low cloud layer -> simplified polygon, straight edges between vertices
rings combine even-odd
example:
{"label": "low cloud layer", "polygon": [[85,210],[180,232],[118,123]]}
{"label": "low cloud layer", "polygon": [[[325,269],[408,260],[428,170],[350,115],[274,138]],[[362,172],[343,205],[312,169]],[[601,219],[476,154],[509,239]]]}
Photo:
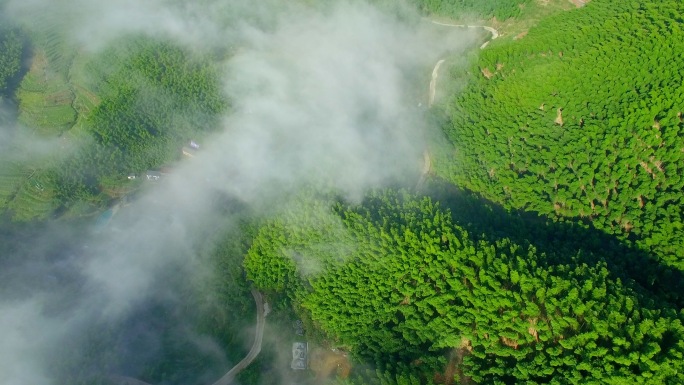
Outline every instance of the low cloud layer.
{"label": "low cloud layer", "polygon": [[[204,0],[197,2],[163,1],[10,0],[5,10],[27,25],[34,18],[54,21],[79,48],[98,50],[126,34],[139,33],[171,39],[188,47],[225,48],[236,53],[222,65],[224,88],[233,105],[229,114],[222,119],[222,131],[207,139],[197,157],[185,161],[150,191],[119,211],[103,233],[97,234],[87,227],[64,230],[43,225],[27,243],[18,242],[12,255],[1,258],[4,280],[0,301],[0,385],[51,385],[54,357],[61,354],[81,355],[93,348],[79,345],[81,331],[118,323],[130,323],[132,335],[156,339],[154,325],[131,321],[142,305],[155,301],[173,304],[179,282],[206,278],[211,272],[199,251],[207,248],[230,219],[216,209],[216,194],[233,197],[257,209],[304,184],[320,183],[340,190],[350,198],[358,198],[366,189],[419,174],[424,144],[422,110],[432,64],[447,50],[458,50],[470,40],[463,35],[435,35],[416,17],[413,23],[399,20],[363,3],[346,3],[314,9],[284,1],[249,2]],[[104,365],[115,374],[136,376],[135,357],[128,357],[123,364]],[[211,342],[202,341],[203,346],[220,360],[221,354]],[[136,354],[130,348],[107,346],[116,354]]]}

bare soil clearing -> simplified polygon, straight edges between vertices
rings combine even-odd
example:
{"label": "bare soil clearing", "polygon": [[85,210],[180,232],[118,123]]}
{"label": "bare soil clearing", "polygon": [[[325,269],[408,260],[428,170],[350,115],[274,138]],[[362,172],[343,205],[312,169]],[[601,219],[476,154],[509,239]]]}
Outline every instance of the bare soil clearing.
{"label": "bare soil clearing", "polygon": [[310,367],[316,374],[316,383],[322,383],[333,375],[343,379],[349,376],[352,366],[348,358],[347,353],[317,347],[312,349],[310,357]]}

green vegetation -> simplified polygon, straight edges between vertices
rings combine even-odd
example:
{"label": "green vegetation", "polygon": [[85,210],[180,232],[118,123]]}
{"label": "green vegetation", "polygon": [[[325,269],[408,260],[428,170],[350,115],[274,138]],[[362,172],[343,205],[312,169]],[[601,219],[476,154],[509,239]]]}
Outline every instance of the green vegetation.
{"label": "green vegetation", "polygon": [[[119,197],[128,189],[126,175],[164,166],[179,158],[181,146],[192,138],[199,139],[216,127],[218,114],[224,111],[227,103],[219,90],[218,77],[212,58],[182,49],[170,43],[143,38],[126,38],[94,57],[79,55],[58,35],[44,35],[38,32],[30,70],[22,80],[16,93],[19,109],[18,121],[25,130],[44,138],[60,137],[59,144],[49,156],[20,173],[12,170],[27,167],[7,164],[1,181],[0,209],[9,210],[16,221],[48,217],[57,210],[63,215],[76,216],[91,213],[104,205],[110,199]],[[21,176],[31,175],[35,183]]]}
{"label": "green vegetation", "polygon": [[495,17],[500,20],[508,19],[520,15],[521,11],[532,0],[413,0],[422,11],[432,14],[454,18],[472,17],[487,18]]}
{"label": "green vegetation", "polygon": [[[426,114],[443,132],[430,134],[434,174],[424,187],[426,197],[395,189],[370,191],[360,203],[350,203],[332,193],[309,187],[292,201],[269,202],[280,211],[268,219],[240,211],[238,224],[200,253],[215,270],[210,279],[180,283],[173,313],[166,303],[152,303],[135,315],[158,322],[162,354],[134,367],[142,379],[154,383],[204,383],[195,373],[218,379],[223,369],[221,359],[187,339],[187,332],[214,337],[233,363],[245,355],[242,331],[252,323],[254,311],[247,280],[265,293],[274,310],[268,322],[288,326],[297,318],[303,321],[308,341],[349,351],[360,364],[349,378],[332,380],[336,384],[376,385],[448,383],[676,384],[684,382],[684,92],[684,15],[679,1],[593,0],[584,7],[557,14],[571,3],[548,3],[526,0],[412,0],[426,14],[449,18],[506,19],[516,38],[501,38],[472,56],[466,80],[452,67],[454,96]],[[19,29],[0,27],[0,98],[17,101],[17,133],[51,143],[41,156],[20,156],[26,144],[4,145],[0,154],[0,206],[3,252],[14,253],[30,236],[19,232],[41,227],[37,220],[58,217],[62,220],[92,215],[138,187],[125,176],[163,167],[179,158],[182,145],[212,133],[229,104],[221,92],[216,54],[186,49],[164,40],[129,35],[93,56],[77,51],[59,33],[32,31],[30,68],[24,76],[21,63],[28,49]],[[85,331],[73,346],[90,346],[85,353],[64,345],[63,383],[94,383],[93,367],[98,376],[129,364],[106,348],[127,339],[117,327],[99,324]],[[252,384],[279,373],[278,349],[292,341],[287,335],[265,342],[264,354],[239,379]],[[402,16],[405,9],[391,1],[369,1]],[[9,225],[8,219],[30,223]]]}
{"label": "green vegetation", "polygon": [[588,223],[625,241],[633,242],[677,269],[684,270],[684,221],[682,216],[684,143],[682,139],[684,94],[681,87],[683,59],[678,53],[683,47],[682,20],[678,1],[642,2],[628,1],[619,3],[596,0],[581,9],[546,19],[518,43],[495,46],[481,53],[470,86],[447,107],[448,121],[444,128],[457,151],[439,165],[438,172],[458,185],[472,190],[509,208],[522,209],[558,218]]}
{"label": "green vegetation", "polygon": [[427,198],[417,198],[405,193],[387,192],[371,193],[360,206],[334,203],[325,216],[325,200],[307,196],[306,203],[316,202],[313,210],[290,210],[262,227],[244,261],[248,275],[261,289],[285,291],[310,314],[311,318],[340,345],[350,348],[356,356],[374,362],[380,368],[394,370],[402,365],[423,378],[423,382],[446,365],[445,356],[450,349],[462,349],[461,373],[479,383],[514,383],[528,381],[544,383],[560,379],[573,383],[604,383],[677,382],[683,380],[684,328],[676,309],[639,288],[634,282],[614,278],[605,262],[587,263],[578,256],[565,256],[566,263],[550,263],[559,257],[539,252],[533,244],[521,245],[504,238],[491,242],[475,239],[453,222],[449,213]]}
{"label": "green vegetation", "polygon": [[6,95],[12,80],[18,75],[21,68],[21,61],[24,49],[24,45],[22,38],[17,30],[7,27],[0,19],[0,96]]}
{"label": "green vegetation", "polygon": [[[144,171],[149,168],[160,167],[178,154],[183,143],[196,136],[214,129],[217,116],[226,106],[220,94],[217,73],[206,58],[195,59],[187,52],[168,43],[147,41],[143,40],[126,42],[127,53],[107,52],[98,59],[105,63],[111,63],[113,58],[122,64],[104,77],[104,81],[94,89],[101,98],[100,104],[94,108],[89,118],[88,126],[98,144],[110,154],[99,175],[124,177],[127,173]],[[104,64],[94,64],[95,69],[103,72],[109,70]]]}
{"label": "green vegetation", "polygon": [[30,69],[22,81],[17,92],[17,97],[20,108],[20,113],[18,119],[20,123],[44,136],[58,136],[72,128],[76,119],[76,112],[72,106],[74,97],[69,85],[63,76],[51,69],[45,51],[38,51],[34,55]]}

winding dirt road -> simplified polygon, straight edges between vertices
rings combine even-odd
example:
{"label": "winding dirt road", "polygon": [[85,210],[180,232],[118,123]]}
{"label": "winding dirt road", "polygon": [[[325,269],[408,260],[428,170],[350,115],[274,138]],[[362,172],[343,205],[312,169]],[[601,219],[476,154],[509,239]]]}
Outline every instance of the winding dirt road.
{"label": "winding dirt road", "polygon": [[[242,360],[212,385],[228,385],[232,383],[236,375],[245,368],[257,357],[261,350],[263,338],[263,334],[265,323],[266,312],[262,294],[252,287],[251,292],[256,304],[256,311],[257,315],[255,339],[249,352]],[[152,385],[134,378],[122,376],[111,376],[110,379],[117,385]]]}
{"label": "winding dirt road", "polygon": [[[479,25],[449,24],[431,20],[431,23],[438,25],[449,27],[466,28],[483,28],[491,33],[491,38],[489,39],[480,46],[480,49],[484,49],[490,42],[500,36],[499,32],[494,28],[489,26]],[[433,68],[429,87],[428,108],[431,108],[434,103],[439,72],[440,68],[445,61],[445,59],[440,59]],[[423,153],[423,166],[419,180],[416,186],[416,190],[419,190],[423,185],[432,167],[430,154],[428,149],[426,148]]]}
{"label": "winding dirt road", "polygon": [[491,40],[497,39],[500,35],[498,31],[494,28],[489,26],[479,25],[472,25],[456,24],[444,23],[432,20],[431,21],[432,23],[438,25],[450,27],[471,28],[482,28],[488,31],[492,34],[492,37],[480,46],[480,50],[484,48],[488,45]]}
{"label": "winding dirt road", "polygon": [[232,383],[236,375],[253,361],[261,351],[266,312],[265,311],[263,297],[256,289],[250,289],[256,303],[257,311],[256,333],[254,341],[250,350],[246,357],[244,358],[221,378],[212,384],[214,385],[228,385]]}
{"label": "winding dirt road", "polygon": [[[465,28],[483,28],[491,33],[491,38],[481,45],[479,49],[484,49],[492,40],[497,39],[500,35],[498,31],[492,27],[480,25],[473,25],[453,24],[443,23],[432,20],[431,19],[431,23],[438,25],[450,27]],[[445,61],[445,59],[440,59],[435,65],[433,69],[430,83],[429,88],[428,108],[432,106],[435,97],[437,81],[438,80],[439,70],[441,66]]]}
{"label": "winding dirt road", "polygon": [[445,59],[440,59],[436,64],[433,69],[429,88],[429,94],[428,107],[431,107],[434,102],[435,95],[436,89],[436,85],[439,69],[441,66],[445,61]]}

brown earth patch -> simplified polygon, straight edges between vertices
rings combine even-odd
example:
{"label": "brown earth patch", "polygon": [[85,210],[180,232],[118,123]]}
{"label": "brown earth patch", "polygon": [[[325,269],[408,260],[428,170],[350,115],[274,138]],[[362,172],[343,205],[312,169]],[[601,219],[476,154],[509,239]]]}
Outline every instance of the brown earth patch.
{"label": "brown earth patch", "polygon": [[79,89],[83,96],[88,99],[88,101],[94,105],[98,105],[100,103],[100,99],[97,95],[85,88],[79,85],[74,85],[74,87]]}
{"label": "brown earth patch", "polygon": [[663,162],[659,160],[655,159],[656,158],[652,156],[651,155],[650,160],[656,168],[657,169],[662,173],[666,172],[665,171],[663,167]]}
{"label": "brown earth patch", "polygon": [[31,64],[29,70],[31,72],[37,73],[46,69],[48,64],[47,62],[47,58],[44,52],[39,50],[34,55],[31,59]]}
{"label": "brown earth patch", "polygon": [[563,126],[564,122],[563,123],[562,110],[563,110],[562,108],[558,108],[557,111],[557,115],[554,121],[554,123],[559,125],[562,126]]}
{"label": "brown earth patch", "polygon": [[518,40],[523,38],[527,35],[529,31],[525,30],[514,37],[513,40]]}
{"label": "brown earth patch", "polygon": [[316,383],[322,383],[334,374],[335,376],[343,379],[349,376],[352,366],[348,358],[348,353],[337,350],[333,350],[315,347],[310,354],[310,367],[316,374]]}
{"label": "brown earth patch", "polygon": [[53,104],[69,104],[73,98],[73,96],[70,90],[64,90],[50,94],[46,96],[46,101]]}
{"label": "brown earth patch", "polygon": [[488,79],[491,79],[494,75],[489,69],[485,67],[481,71],[484,76]]}
{"label": "brown earth patch", "polygon": [[433,382],[438,384],[451,385],[455,384],[455,383],[468,385],[473,384],[472,379],[464,374],[461,367],[464,357],[472,351],[471,341],[463,337],[459,346],[451,350],[449,354],[449,360],[445,368],[444,373],[436,373],[433,377]]}
{"label": "brown earth patch", "polygon": [[[539,342],[538,333],[536,325],[537,325],[537,318],[533,318],[529,320],[530,325],[528,329],[528,333],[532,336],[534,337],[536,342]],[[593,209],[593,201],[592,203],[592,211]]]}
{"label": "brown earth patch", "polygon": [[502,337],[501,335],[500,340],[505,346],[511,347],[515,349],[517,349],[519,345],[517,341],[513,340],[503,336]]}
{"label": "brown earth patch", "polygon": [[450,354],[450,358],[445,369],[444,375],[444,379],[443,384],[448,385],[452,385],[454,381],[455,376],[457,373],[457,369],[460,365],[462,360],[462,354],[460,354],[459,349],[454,349]]}

